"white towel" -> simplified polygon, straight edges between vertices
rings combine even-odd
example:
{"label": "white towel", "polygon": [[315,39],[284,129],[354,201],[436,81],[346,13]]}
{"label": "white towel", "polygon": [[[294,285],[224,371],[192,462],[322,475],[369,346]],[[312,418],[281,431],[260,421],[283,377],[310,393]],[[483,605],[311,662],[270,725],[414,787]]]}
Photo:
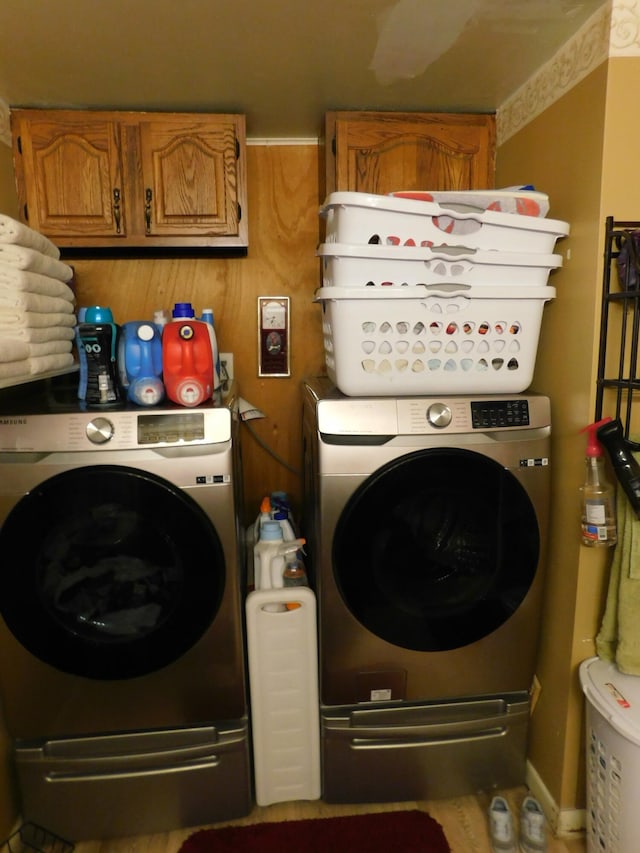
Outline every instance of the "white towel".
{"label": "white towel", "polygon": [[69,301],[65,299],[57,297],[52,297],[26,291],[15,291],[0,289],[0,310],[6,309],[19,308],[25,311],[31,311],[41,313],[64,313],[73,314],[73,304]]}
{"label": "white towel", "polygon": [[0,326],[0,336],[12,339],[24,341],[31,343],[43,343],[57,341],[63,341],[72,342],[75,336],[74,329],[70,327],[58,326],[39,328],[16,328],[15,326],[7,327]]}
{"label": "white towel", "polygon": [[46,236],[24,224],[4,214],[0,214],[0,243],[16,244],[34,249],[46,255],[56,259],[60,259],[60,250]]}
{"label": "white towel", "polygon": [[30,359],[25,359],[4,363],[0,362],[0,380],[5,379],[23,377],[30,377]]}
{"label": "white towel", "polygon": [[28,361],[30,368],[30,372],[32,375],[65,368],[70,367],[74,364],[74,360],[73,356],[70,352],[69,354],[56,354],[37,357],[31,357]]}
{"label": "white towel", "polygon": [[71,340],[54,340],[46,342],[25,343],[25,342],[16,340],[16,343],[24,343],[28,350],[29,357],[37,357],[56,354],[71,353],[73,344]]}
{"label": "white towel", "polygon": [[73,269],[61,261],[43,254],[35,250],[15,245],[0,243],[0,261],[21,269],[37,272],[68,283],[73,277]]}
{"label": "white towel", "polygon": [[36,293],[44,295],[65,298],[71,301],[75,300],[75,294],[70,286],[58,279],[38,273],[23,270],[5,263],[0,263],[0,289],[11,289]]}
{"label": "white towel", "polygon": [[60,312],[44,313],[15,308],[0,307],[0,330],[26,328],[49,328],[58,326],[73,327],[76,325],[76,317],[74,313]]}
{"label": "white towel", "polygon": [[27,342],[21,341],[15,339],[0,337],[0,363],[18,361],[30,357],[31,353],[30,346]]}

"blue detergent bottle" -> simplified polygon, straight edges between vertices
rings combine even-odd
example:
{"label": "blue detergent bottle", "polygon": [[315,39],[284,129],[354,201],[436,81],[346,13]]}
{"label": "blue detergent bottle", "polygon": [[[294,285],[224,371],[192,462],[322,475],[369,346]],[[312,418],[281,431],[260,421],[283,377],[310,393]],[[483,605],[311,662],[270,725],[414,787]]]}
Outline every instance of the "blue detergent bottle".
{"label": "blue detergent bottle", "polygon": [[214,366],[213,383],[214,391],[219,389],[221,385],[221,369],[220,356],[215,327],[213,309],[204,307],[200,320],[208,324],[212,350],[213,366]]}
{"label": "blue detergent bottle", "polygon": [[120,338],[118,363],[121,383],[126,390],[128,399],[141,406],[155,406],[164,399],[165,391],[162,379],[162,344],[161,335],[155,323],[144,321],[131,321],[122,325]]}

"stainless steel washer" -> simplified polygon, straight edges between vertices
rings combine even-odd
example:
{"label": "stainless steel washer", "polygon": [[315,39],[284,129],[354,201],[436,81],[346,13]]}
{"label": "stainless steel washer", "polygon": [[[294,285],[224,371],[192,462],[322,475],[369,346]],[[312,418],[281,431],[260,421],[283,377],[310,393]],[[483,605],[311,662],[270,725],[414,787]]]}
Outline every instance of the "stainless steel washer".
{"label": "stainless steel washer", "polygon": [[375,801],[450,796],[524,781],[529,704],[538,640],[549,495],[550,404],[548,398],[533,395],[432,398],[349,398],[336,391],[324,378],[305,382],[303,425],[305,461],[305,528],[310,544],[311,571],[318,594],[324,798],[330,801]]}
{"label": "stainless steel washer", "polygon": [[8,730],[14,741],[24,817],[72,840],[161,831],[244,815],[252,808],[241,599],[243,588],[239,511],[241,496],[235,396],[192,410],[170,405],[147,409],[127,406],[101,411],[80,409],[74,388],[55,380],[0,392],[0,551],[11,556],[0,572],[0,630],[2,703]]}

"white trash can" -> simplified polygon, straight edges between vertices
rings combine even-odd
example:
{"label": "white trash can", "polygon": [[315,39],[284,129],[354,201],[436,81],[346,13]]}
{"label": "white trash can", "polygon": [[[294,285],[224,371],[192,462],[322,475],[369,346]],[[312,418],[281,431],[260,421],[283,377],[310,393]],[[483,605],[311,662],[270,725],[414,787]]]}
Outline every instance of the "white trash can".
{"label": "white trash can", "polygon": [[583,661],[580,667],[580,681],[587,700],[586,713],[587,852],[595,853],[637,853],[640,848],[640,810],[638,806],[638,792],[640,788],[640,677],[620,673],[614,664],[596,657]]}

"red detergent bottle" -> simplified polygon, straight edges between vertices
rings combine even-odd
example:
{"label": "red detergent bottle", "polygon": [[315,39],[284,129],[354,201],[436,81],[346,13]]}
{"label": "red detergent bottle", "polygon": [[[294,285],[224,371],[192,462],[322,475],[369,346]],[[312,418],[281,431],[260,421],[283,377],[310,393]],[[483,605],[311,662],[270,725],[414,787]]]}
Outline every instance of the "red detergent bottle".
{"label": "red detergent bottle", "polygon": [[213,358],[209,330],[206,323],[196,319],[191,303],[176,303],[172,313],[172,321],[164,326],[162,336],[162,353],[163,379],[167,398],[180,405],[191,407],[197,406],[211,397],[213,390]]}

